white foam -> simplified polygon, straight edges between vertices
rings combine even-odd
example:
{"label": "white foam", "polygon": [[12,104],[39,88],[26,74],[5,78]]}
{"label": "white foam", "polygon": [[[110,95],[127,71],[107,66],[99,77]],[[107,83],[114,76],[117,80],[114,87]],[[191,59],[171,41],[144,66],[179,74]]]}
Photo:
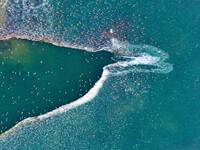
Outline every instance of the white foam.
{"label": "white foam", "polygon": [[153,57],[149,55],[141,55],[143,56],[135,57],[127,57],[132,59],[129,61],[123,61],[118,63],[119,66],[128,67],[126,66],[135,65],[140,65],[138,64],[143,65],[151,65],[156,63],[161,59],[158,57]]}
{"label": "white foam", "polygon": [[115,38],[111,38],[112,47],[115,49],[119,49],[123,47],[122,43],[121,43]]}
{"label": "white foam", "polygon": [[[67,111],[78,107],[79,106],[89,102],[94,98],[96,97],[99,91],[111,73],[108,68],[117,67],[126,67],[132,65],[144,64],[149,65],[159,62],[160,58],[158,57],[154,57],[144,53],[144,54],[138,57],[130,56],[123,56],[126,57],[132,60],[128,61],[117,62],[113,64],[108,65],[103,68],[103,72],[101,77],[95,84],[92,89],[90,89],[88,93],[82,97],[75,101],[69,104],[64,105],[52,111],[42,115],[35,117],[30,117],[20,122],[12,128],[0,135],[0,138],[2,138],[10,134],[16,129],[25,124],[29,122],[33,122],[39,120],[41,120],[57,115]],[[60,42],[56,42],[50,39],[45,39],[45,43],[46,42],[54,44],[54,45],[66,47],[80,49],[92,52],[99,51],[101,50],[95,50],[91,48],[74,45],[69,44]],[[10,36],[5,39],[14,38],[34,40],[36,41],[40,40],[44,41],[41,37],[41,39],[27,38],[27,36],[18,36],[14,34]],[[126,74],[131,72],[131,70],[124,70],[120,72],[116,72],[115,75],[120,74]],[[117,39],[113,39],[115,44],[118,45],[117,48],[121,48],[121,44],[120,43]]]}
{"label": "white foam", "polygon": [[[119,50],[121,51],[119,51],[124,58],[126,58],[126,57],[131,60],[127,61],[119,61],[116,63],[107,66],[103,68],[103,73],[101,77],[95,84],[92,89],[90,89],[88,93],[82,97],[75,101],[69,104],[64,105],[52,111],[40,116],[27,118],[28,119],[23,120],[16,125],[12,128],[0,135],[1,139],[4,136],[11,134],[15,129],[29,122],[31,122],[44,119],[67,111],[89,102],[95,97],[96,97],[103,84],[109,76],[111,73],[109,69],[113,67],[119,67],[117,68],[131,66],[142,64],[147,65],[151,65],[155,64],[159,62],[161,58],[160,57],[152,56],[146,53],[140,53],[140,55],[136,57],[131,55],[131,51],[127,51],[126,55],[123,55],[124,49],[126,52],[126,48],[131,45],[125,42],[120,42],[115,38],[111,38],[112,46],[107,48],[108,49],[96,49],[84,46],[82,46],[64,42],[58,42],[54,40],[49,38],[45,38],[41,37],[37,38],[33,36],[32,37],[26,36],[20,36],[16,33],[10,35],[3,38],[2,39],[2,40],[11,39],[9,38],[26,39],[36,41],[42,41],[44,42],[51,43],[54,45],[64,47],[79,49],[92,52],[96,52],[101,50],[105,50],[110,51],[114,53]],[[120,74],[124,74],[132,72],[134,70],[128,69],[130,70],[122,70],[116,71],[115,75]],[[134,46],[137,48],[142,48],[146,46],[144,45],[142,46]]]}

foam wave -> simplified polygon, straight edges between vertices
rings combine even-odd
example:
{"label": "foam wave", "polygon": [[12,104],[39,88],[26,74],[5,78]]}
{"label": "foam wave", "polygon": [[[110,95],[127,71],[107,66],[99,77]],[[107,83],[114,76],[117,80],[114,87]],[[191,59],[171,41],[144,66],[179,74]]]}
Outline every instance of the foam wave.
{"label": "foam wave", "polygon": [[[166,53],[162,50],[150,45],[133,45],[126,41],[127,42],[122,42],[116,39],[117,38],[113,38],[111,39],[112,43],[111,47],[105,47],[105,49],[106,49],[114,53],[116,55],[113,59],[117,61],[117,63],[112,65],[110,70],[113,74],[117,74],[117,75],[126,73],[141,72],[163,73],[168,73],[172,71],[174,67],[169,63],[165,61],[169,58],[169,57],[167,53]],[[142,69],[136,66],[150,66],[151,68],[146,69]]]}
{"label": "foam wave", "polygon": [[[82,44],[74,42],[68,42],[71,40],[66,40],[62,37],[57,39],[56,37],[50,35],[48,30],[52,31],[52,23],[51,25],[52,18],[48,17],[44,22],[31,28],[30,27],[32,21],[28,22],[25,18],[30,15],[31,15],[30,11],[27,6],[30,5],[27,0],[23,0],[22,7],[26,14],[21,17],[17,16],[17,19],[22,19],[24,29],[12,25],[0,35],[0,40],[4,40],[12,38],[26,39],[36,41],[41,41],[51,43],[55,45],[65,47],[72,48],[94,52],[104,50],[112,52],[116,56],[112,59],[118,61],[103,68],[103,73],[100,79],[96,83],[92,89],[84,96],[77,100],[69,104],[60,107],[52,111],[40,116],[28,118],[22,121],[16,125],[11,129],[2,134],[0,138],[2,138],[10,134],[15,131],[19,127],[31,122],[44,119],[49,117],[54,116],[72,109],[89,102],[96,96],[98,95],[98,92],[102,87],[107,78],[114,75],[122,75],[130,73],[139,72],[165,73],[167,73],[173,70],[172,64],[165,62],[169,56],[162,50],[152,46],[148,45],[137,45],[131,44],[126,41],[120,41],[116,38],[111,38],[110,41],[111,44],[104,46],[100,48],[93,46],[95,45]],[[45,8],[42,13],[46,12],[48,8],[49,9],[47,0],[46,3],[40,4],[36,6],[31,6],[31,9],[38,10]],[[146,66],[150,66],[150,68],[140,68],[141,65]],[[37,27],[37,33],[32,31]],[[48,28],[43,31],[43,29],[48,26]],[[43,15],[46,17],[48,15]],[[34,14],[38,15],[37,13]],[[13,27],[13,29],[10,28]],[[30,28],[30,31],[28,29]]]}
{"label": "foam wave", "polygon": [[64,105],[52,111],[42,115],[34,117],[30,117],[26,119],[23,120],[16,125],[12,128],[0,135],[0,138],[2,138],[10,134],[16,130],[18,128],[30,122],[35,122],[33,121],[41,120],[63,113],[67,111],[75,108],[86,103],[87,103],[97,96],[99,90],[100,90],[104,83],[107,79],[108,78],[110,73],[109,72],[107,69],[107,66],[103,68],[103,72],[101,77],[95,84],[92,89],[90,89],[88,93],[82,97],[75,101],[70,103],[71,104]]}
{"label": "foam wave", "polygon": [[[111,49],[114,54],[118,50],[117,57],[121,57],[126,61],[120,61],[120,60],[113,64],[108,65],[103,68],[103,72],[101,78],[97,81],[92,89],[90,89],[88,93],[79,99],[69,104],[60,107],[52,111],[40,116],[28,118],[22,121],[12,128],[1,135],[1,138],[6,136],[10,134],[15,130],[21,126],[29,122],[46,119],[47,118],[63,113],[71,109],[73,109],[79,106],[89,102],[95,97],[98,95],[98,92],[102,87],[104,83],[107,79],[109,76],[118,75],[122,75],[135,72],[147,72],[166,73],[171,72],[173,68],[171,64],[163,62],[167,57],[164,58],[160,56],[167,56],[162,52],[162,54],[160,49],[159,52],[159,56],[153,56],[145,52],[144,54],[144,52],[137,54],[140,56],[133,56],[131,52],[126,54],[124,57],[124,53],[123,49],[128,47],[124,47],[123,43],[122,41],[121,45],[119,40],[118,43],[117,50],[115,45],[112,45]],[[149,51],[151,52],[157,50],[159,50],[151,46],[147,47],[149,46],[144,45],[140,46],[138,44],[137,48],[140,48],[142,52],[144,47]],[[58,46],[62,46],[79,48],[80,47],[66,45],[65,43],[61,43],[53,42],[49,40],[45,40],[45,42],[48,42]],[[156,70],[155,68],[151,70],[137,68],[138,65],[142,65],[157,66]],[[89,48],[85,47],[82,50],[97,52]],[[147,48],[153,48],[153,50],[149,49]],[[129,51],[130,51],[135,49],[129,49]],[[23,38],[21,37],[16,37],[19,38]],[[115,60],[117,60],[116,57]],[[130,47],[131,45],[128,46]]]}

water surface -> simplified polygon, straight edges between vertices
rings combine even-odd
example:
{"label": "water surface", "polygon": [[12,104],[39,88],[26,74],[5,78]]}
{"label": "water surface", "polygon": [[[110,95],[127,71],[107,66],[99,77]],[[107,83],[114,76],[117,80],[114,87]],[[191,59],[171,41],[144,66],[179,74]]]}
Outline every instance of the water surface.
{"label": "water surface", "polygon": [[199,13],[200,7],[200,0],[176,0],[172,1],[166,0],[157,1],[141,0],[124,0],[96,1],[82,0],[76,1],[63,0],[65,1],[54,0],[34,2],[25,0],[26,1],[9,1],[8,5],[9,11],[6,11],[7,19],[4,30],[0,30],[1,37],[9,37],[10,35],[33,39],[49,38],[53,41],[64,43],[69,46],[79,46],[84,49],[95,51],[104,48],[114,53],[114,57],[118,60],[118,65],[105,67],[103,72],[110,72],[103,85],[96,96],[87,103],[64,112],[58,113],[51,117],[33,120],[19,127],[8,135],[2,137],[0,141],[1,148],[14,149],[91,149],[102,149],[108,150],[112,149],[129,150],[198,150],[200,146],[200,142],[199,138],[200,132],[200,99],[200,63],[199,59],[200,53],[200,17]]}

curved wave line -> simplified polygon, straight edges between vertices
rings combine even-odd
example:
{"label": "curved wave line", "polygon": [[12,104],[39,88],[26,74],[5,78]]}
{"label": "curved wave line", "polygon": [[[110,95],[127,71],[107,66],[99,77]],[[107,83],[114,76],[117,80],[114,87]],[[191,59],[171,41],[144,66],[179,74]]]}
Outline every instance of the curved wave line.
{"label": "curved wave line", "polygon": [[[18,123],[13,127],[6,131],[0,135],[0,138],[3,138],[11,134],[18,128],[30,122],[32,122],[45,119],[56,115],[60,114],[84,104],[89,102],[94,98],[96,97],[99,91],[103,85],[110,75],[120,75],[129,73],[135,71],[133,70],[125,70],[120,70],[121,68],[119,67],[125,67],[129,65],[133,66],[136,65],[141,64],[139,63],[144,64],[141,59],[143,58],[132,57],[134,59],[133,60],[127,61],[117,61],[116,63],[110,64],[106,66],[103,68],[103,72],[101,77],[89,91],[88,93],[87,93],[82,97],[68,104],[59,107],[51,111],[41,115],[33,117],[30,117],[23,120]],[[12,38],[21,39],[25,39],[35,41],[40,41],[53,44],[54,45],[69,48],[73,48],[87,51],[91,52],[95,52],[104,50],[109,51],[113,53],[115,53],[115,51],[110,49],[96,49],[84,46],[80,46],[73,44],[61,42],[58,42],[51,39],[45,38],[36,38],[24,36],[19,36],[15,34],[11,35],[0,39],[1,40],[7,40]],[[148,61],[144,63],[146,63],[150,65],[154,65],[155,67],[157,61],[154,60],[155,62],[155,66],[154,62]],[[112,69],[117,70],[120,68],[119,71],[113,72],[112,73]],[[164,73],[168,73],[169,71],[167,72],[163,72]],[[162,68],[161,67],[161,71],[162,73]],[[113,46],[109,47],[112,48],[112,47]],[[128,57],[128,58],[132,58],[130,57]],[[144,72],[146,71],[141,71]]]}

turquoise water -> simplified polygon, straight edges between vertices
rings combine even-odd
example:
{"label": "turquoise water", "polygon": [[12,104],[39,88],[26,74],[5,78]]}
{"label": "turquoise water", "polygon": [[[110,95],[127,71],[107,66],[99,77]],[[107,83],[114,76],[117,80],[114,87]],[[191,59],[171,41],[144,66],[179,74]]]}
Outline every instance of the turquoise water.
{"label": "turquoise water", "polygon": [[37,39],[40,40],[46,38],[59,44],[86,50],[95,51],[103,49],[110,51],[114,54],[114,58],[118,63],[104,68],[104,73],[97,85],[104,82],[103,86],[93,89],[89,94],[99,91],[90,101],[84,97],[88,103],[83,104],[83,99],[76,101],[76,107],[67,107],[66,111],[62,111],[48,116],[30,120],[19,126],[6,135],[2,136],[0,142],[2,149],[94,149],[155,150],[153,149],[166,150],[198,150],[200,146],[199,136],[200,134],[200,110],[199,112],[200,103],[199,99],[200,95],[200,63],[199,59],[200,53],[200,29],[199,31],[200,17],[199,13],[200,7],[200,0],[185,1],[179,0],[170,1],[166,0],[159,1],[126,1],[122,0],[100,1],[57,1],[38,1],[38,3],[31,1],[18,1],[13,4],[13,1],[8,1],[9,11],[6,11],[7,18],[3,30],[0,30],[1,39],[7,37],[11,34],[23,38]]}

